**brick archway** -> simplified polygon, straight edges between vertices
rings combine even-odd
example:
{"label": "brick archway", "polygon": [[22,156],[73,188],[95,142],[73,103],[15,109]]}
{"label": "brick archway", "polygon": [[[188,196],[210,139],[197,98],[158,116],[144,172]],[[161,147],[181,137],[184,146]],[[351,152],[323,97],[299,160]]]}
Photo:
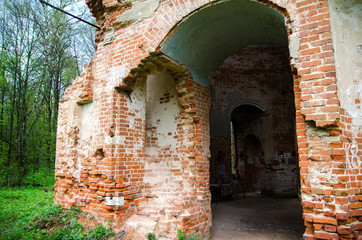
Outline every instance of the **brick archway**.
{"label": "brick archway", "polygon": [[[160,51],[160,45],[173,31],[182,20],[193,14],[197,14],[200,9],[208,4],[203,1],[146,1],[151,11],[144,13],[141,18],[125,18],[133,15],[129,13],[145,8],[139,3],[125,4],[115,0],[106,1],[88,0],[87,3],[101,28],[97,33],[96,40],[97,49],[92,63],[86,66],[83,72],[66,91],[60,104],[57,139],[55,201],[66,207],[76,205],[97,216],[100,221],[112,221],[114,227],[119,228],[132,216],[140,212],[145,201],[145,183],[144,148],[146,120],[142,112],[145,106],[144,98],[132,99],[132,92],[131,79],[137,76],[137,67],[155,52]],[[331,31],[328,1],[259,1],[285,14],[294,82],[297,136],[301,184],[302,202],[306,228],[305,239],[332,239],[342,237],[349,239],[357,238],[361,225],[358,219],[361,215],[360,166],[354,163],[360,159],[361,127],[353,127],[358,133],[352,133],[352,117],[339,105]],[[172,226],[182,226],[190,232],[197,232],[204,236],[209,235],[210,215],[207,208],[203,214],[199,206],[207,206],[209,200],[207,184],[208,173],[205,169],[208,156],[201,145],[197,144],[199,137],[201,144],[207,137],[207,128],[202,119],[198,119],[195,110],[206,111],[207,107],[200,99],[208,98],[203,93],[202,87],[189,79],[180,90],[186,93],[194,93],[191,102],[183,111],[192,115],[192,132],[189,136],[195,150],[190,157],[195,160],[195,169],[203,173],[195,179],[195,199],[199,205],[177,202],[173,205],[186,210],[195,217],[181,216],[170,212]],[[141,69],[151,74],[153,69]],[[170,226],[166,221],[160,225]]]}

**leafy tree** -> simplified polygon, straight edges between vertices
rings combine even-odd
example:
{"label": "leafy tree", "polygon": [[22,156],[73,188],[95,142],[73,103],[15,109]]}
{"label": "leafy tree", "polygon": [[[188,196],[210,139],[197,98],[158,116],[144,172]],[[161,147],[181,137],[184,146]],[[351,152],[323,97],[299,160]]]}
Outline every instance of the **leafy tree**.
{"label": "leafy tree", "polygon": [[[53,172],[54,166],[56,131],[59,101],[65,89],[76,75],[80,75],[81,65],[87,60],[89,61],[94,51],[92,36],[93,29],[80,24],[61,13],[44,5],[37,1],[19,0],[9,0],[0,4],[0,8],[3,13],[0,17],[0,167],[1,171],[0,185],[20,185],[24,183],[32,183],[40,176],[46,175]],[[69,7],[74,1],[57,0],[51,3],[63,8]]]}

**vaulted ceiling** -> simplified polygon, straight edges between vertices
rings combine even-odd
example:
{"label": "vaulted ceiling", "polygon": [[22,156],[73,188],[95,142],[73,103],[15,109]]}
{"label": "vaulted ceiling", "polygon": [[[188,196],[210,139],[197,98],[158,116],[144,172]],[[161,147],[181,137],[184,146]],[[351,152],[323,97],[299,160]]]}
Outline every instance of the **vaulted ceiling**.
{"label": "vaulted ceiling", "polygon": [[162,45],[162,51],[167,55],[187,66],[196,81],[205,87],[210,83],[209,78],[226,57],[249,45],[255,45],[288,46],[288,39],[285,24],[285,19],[283,15],[270,7],[255,1],[247,0],[227,0],[209,5],[195,12],[181,22],[176,28],[172,34]]}

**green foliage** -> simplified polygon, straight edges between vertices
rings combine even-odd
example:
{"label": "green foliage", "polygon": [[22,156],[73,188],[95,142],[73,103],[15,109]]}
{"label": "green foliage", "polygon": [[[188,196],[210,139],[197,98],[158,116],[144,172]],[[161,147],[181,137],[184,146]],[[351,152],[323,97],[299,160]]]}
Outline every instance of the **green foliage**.
{"label": "green foliage", "polygon": [[54,185],[55,181],[54,176],[54,167],[50,168],[42,167],[38,172],[36,171],[27,175],[24,181],[25,186],[26,185],[37,186],[46,186],[49,188]]}
{"label": "green foliage", "polygon": [[102,225],[96,226],[93,230],[91,229],[85,232],[82,232],[84,228],[84,226],[77,222],[75,217],[71,219],[71,220],[68,228],[60,229],[56,232],[55,237],[56,240],[71,239],[90,239],[94,240],[99,239],[103,239],[114,235],[114,233],[111,228],[106,228],[106,227]]}
{"label": "green foliage", "polygon": [[177,236],[178,240],[185,240],[185,235],[180,228],[179,230],[178,228],[177,232]]}
{"label": "green foliage", "polygon": [[[59,103],[66,87],[70,85],[74,78],[79,75],[84,64],[92,58],[94,51],[94,29],[67,17],[62,13],[46,6],[37,1],[21,0],[7,0],[0,3],[1,14],[0,19],[0,186],[43,185],[53,185],[54,179],[50,176],[54,173],[55,145],[58,109]],[[51,3],[61,8],[68,6],[75,2],[74,0],[55,0]],[[88,20],[91,15],[84,4],[83,16]]]}
{"label": "green foliage", "polygon": [[29,187],[21,189],[3,189],[0,193],[0,239],[76,239],[104,239],[114,235],[111,228],[100,225],[86,231],[84,226],[77,221],[78,217],[82,212],[76,207],[69,210],[63,210],[60,206],[53,203],[53,192],[46,192],[42,189]]}
{"label": "green foliage", "polygon": [[191,236],[186,239],[188,240],[200,240],[200,238],[194,235],[191,235]]}
{"label": "green foliage", "polygon": [[24,233],[23,228],[30,222],[41,216],[49,216],[50,213],[59,211],[59,206],[53,204],[53,192],[45,192],[39,188],[27,188],[23,189],[20,188],[16,189],[5,189],[0,192],[0,239],[20,239],[25,236]]}
{"label": "green foliage", "polygon": [[176,236],[178,240],[200,240],[200,238],[194,235],[188,236],[190,237],[185,237],[187,236],[183,233],[181,229],[178,229],[177,232],[177,236]]}
{"label": "green foliage", "polygon": [[[186,237],[186,235],[181,231],[183,230],[179,229],[177,231],[177,237],[176,235],[177,240],[200,240],[200,238],[195,235],[190,235],[192,236]],[[157,240],[156,235],[153,233],[148,233],[146,236],[148,240]],[[161,233],[159,236],[160,237],[162,237]]]}
{"label": "green foliage", "polygon": [[146,236],[148,240],[156,240],[156,237],[154,233],[148,233]]}

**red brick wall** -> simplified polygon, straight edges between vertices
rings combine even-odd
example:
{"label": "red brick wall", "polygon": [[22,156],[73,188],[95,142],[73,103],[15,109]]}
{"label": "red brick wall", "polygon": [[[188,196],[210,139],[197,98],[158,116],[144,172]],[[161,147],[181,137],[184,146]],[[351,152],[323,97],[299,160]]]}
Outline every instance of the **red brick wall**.
{"label": "red brick wall", "polygon": [[[67,90],[60,105],[57,144],[55,201],[66,207],[76,205],[96,215],[103,221],[111,220],[118,229],[131,216],[142,211],[141,202],[145,202],[145,153],[146,120],[141,110],[145,108],[145,101],[140,98],[131,103],[127,93],[123,89],[138,89],[132,87],[135,79],[151,73],[153,64],[141,60],[148,58],[150,53],[158,50],[161,42],[173,31],[180,20],[204,5],[205,1],[194,0],[178,1],[162,1],[153,16],[128,25],[115,25],[115,19],[130,5],[114,0],[86,0],[102,29],[96,33],[97,50],[92,62]],[[301,185],[301,194],[306,228],[305,239],[357,239],[361,226],[360,190],[361,172],[354,162],[361,159],[361,127],[351,125],[351,117],[339,106],[332,41],[330,28],[328,0],[273,0],[262,2],[279,11],[286,16],[290,42],[291,61],[293,65],[298,147]],[[182,172],[182,180],[190,185],[190,190],[182,194],[183,199],[174,203],[174,207],[187,213],[158,223],[161,230],[167,232],[167,225],[171,226],[169,236],[176,236],[172,226],[181,227],[190,232],[197,232],[204,236],[208,235],[211,222],[210,197],[208,188],[209,176],[209,159],[208,100],[208,91],[194,83],[185,72],[181,73],[172,66],[166,64],[178,83],[178,102],[180,109],[179,139],[180,145],[178,152],[182,161],[182,169],[189,169]],[[125,199],[124,205],[115,207],[104,205],[104,198],[117,193]],[[93,125],[93,132],[83,135],[82,115],[89,117]],[[115,28],[113,43],[103,44],[106,28]]]}
{"label": "red brick wall", "polygon": [[[162,80],[155,90],[145,83],[151,80],[145,75],[135,82],[129,97],[124,90],[116,91],[112,100],[113,105],[112,110],[103,112],[106,108],[97,108],[102,101],[97,100],[93,102],[92,116],[99,116],[92,121],[103,131],[97,132],[104,137],[103,145],[92,144],[97,128],[85,140],[79,137],[81,130],[81,115],[73,113],[83,106],[78,106],[73,99],[77,100],[77,95],[65,98],[61,107],[60,127],[58,133],[56,188],[55,199],[65,207],[76,205],[96,215],[100,221],[111,221],[118,230],[131,215],[148,216],[157,226],[153,231],[175,236],[177,229],[182,229],[186,232],[196,232],[202,236],[208,236],[211,223],[210,194],[208,186],[209,178],[209,153],[208,110],[210,105],[209,88],[197,85],[182,67],[182,75],[173,69],[168,74],[159,67],[161,74],[155,76]],[[124,197],[124,206],[108,206],[105,197]],[[164,132],[166,123],[172,127],[175,132]],[[69,115],[69,106],[76,107]],[[75,173],[80,170],[80,177]],[[163,111],[154,113],[155,109]],[[71,132],[65,137],[67,130]],[[169,81],[168,85],[162,79]],[[162,97],[158,98],[159,93]]]}

